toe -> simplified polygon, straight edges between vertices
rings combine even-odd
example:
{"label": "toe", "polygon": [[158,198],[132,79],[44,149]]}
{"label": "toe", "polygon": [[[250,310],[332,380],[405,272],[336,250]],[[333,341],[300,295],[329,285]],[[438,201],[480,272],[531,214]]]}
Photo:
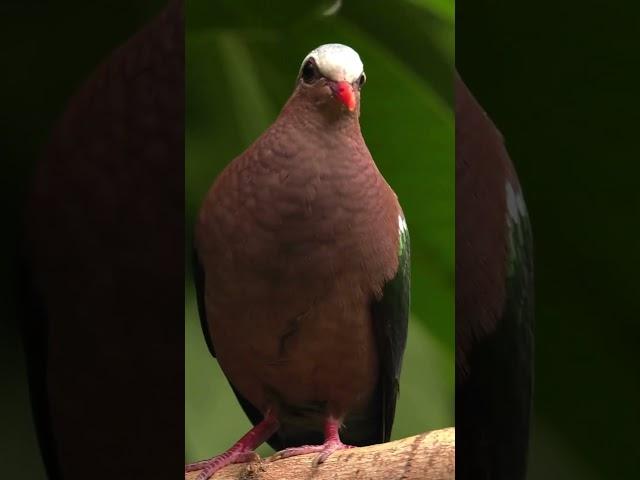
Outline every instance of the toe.
{"label": "toe", "polygon": [[354,448],[350,445],[346,445],[340,442],[331,443],[325,444],[325,446],[320,453],[313,461],[313,466],[317,466],[325,462],[328,457],[335,452],[341,450],[345,449]]}
{"label": "toe", "polygon": [[209,460],[204,460],[206,461],[200,461],[193,463],[185,465],[185,473],[191,472],[192,471],[201,470],[206,467],[209,462]]}
{"label": "toe", "polygon": [[344,449],[353,448],[352,446],[344,444],[340,442],[328,442],[322,445],[306,445],[298,447],[289,448],[282,450],[271,457],[270,461],[274,461],[291,457],[296,456],[314,453],[320,453],[313,459],[313,465],[316,466],[324,462],[330,455],[336,451]]}
{"label": "toe", "polygon": [[323,450],[323,445],[304,445],[304,446],[288,448],[280,451],[270,458],[273,460],[278,460],[291,457],[296,456],[319,452]]}

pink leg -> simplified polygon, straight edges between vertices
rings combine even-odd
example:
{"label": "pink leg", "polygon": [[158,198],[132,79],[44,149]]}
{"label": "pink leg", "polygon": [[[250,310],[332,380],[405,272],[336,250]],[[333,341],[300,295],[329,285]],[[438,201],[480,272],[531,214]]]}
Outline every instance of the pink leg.
{"label": "pink leg", "polygon": [[272,434],[276,432],[279,426],[279,422],[273,414],[269,413],[265,416],[266,417],[225,452],[208,460],[196,462],[185,466],[185,473],[197,470],[201,470],[200,474],[196,477],[196,480],[208,480],[215,473],[227,465],[254,460],[259,457],[253,450],[267,440]]}
{"label": "pink leg", "polygon": [[330,455],[336,451],[353,447],[349,445],[345,445],[340,439],[339,435],[340,421],[330,417],[326,419],[325,428],[325,442],[321,445],[307,445],[285,449],[277,453],[274,457],[274,460],[312,453],[319,453],[312,462],[314,467],[324,462]]}

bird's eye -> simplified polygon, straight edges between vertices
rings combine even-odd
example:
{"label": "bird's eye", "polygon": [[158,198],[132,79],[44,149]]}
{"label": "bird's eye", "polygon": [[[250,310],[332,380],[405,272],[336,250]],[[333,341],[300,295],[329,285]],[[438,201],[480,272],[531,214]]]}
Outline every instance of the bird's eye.
{"label": "bird's eye", "polygon": [[363,72],[360,77],[359,76],[358,83],[359,87],[361,87],[365,84],[366,80],[366,76],[364,72]]}
{"label": "bird's eye", "polygon": [[320,75],[315,61],[311,58],[311,59],[307,60],[303,66],[301,72],[301,76],[304,82],[308,84],[312,83],[318,79]]}

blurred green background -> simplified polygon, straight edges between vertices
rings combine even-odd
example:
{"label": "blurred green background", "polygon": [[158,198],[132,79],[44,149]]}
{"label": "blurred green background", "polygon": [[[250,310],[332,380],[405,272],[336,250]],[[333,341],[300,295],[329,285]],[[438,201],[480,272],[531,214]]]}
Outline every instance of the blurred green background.
{"label": "blurred green background", "polygon": [[[389,7],[389,1],[345,1],[335,14],[327,15],[335,1],[300,2],[296,1],[267,2],[254,0],[219,2],[191,0],[187,3],[187,49],[186,172],[187,260],[191,252],[193,221],[203,196],[220,170],[252,143],[275,118],[293,90],[301,61],[310,50],[324,43],[345,43],[360,53],[368,78],[362,94],[361,124],[364,136],[380,170],[398,195],[405,212],[412,239],[413,301],[409,337],[402,378],[393,439],[454,425],[454,129],[452,105],[452,79],[454,40],[453,0],[402,0]],[[206,348],[196,310],[191,274],[187,271],[185,291],[185,461],[199,460],[224,451],[251,427],[218,366]],[[266,445],[259,452],[268,453]]]}

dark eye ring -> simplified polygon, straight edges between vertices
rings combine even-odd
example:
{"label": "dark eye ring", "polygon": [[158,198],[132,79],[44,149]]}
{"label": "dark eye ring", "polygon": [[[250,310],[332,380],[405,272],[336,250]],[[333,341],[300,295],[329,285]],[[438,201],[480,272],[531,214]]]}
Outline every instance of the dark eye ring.
{"label": "dark eye ring", "polygon": [[306,84],[312,83],[319,78],[319,72],[314,60],[311,58],[305,62],[302,68],[301,73],[301,77]]}
{"label": "dark eye ring", "polygon": [[358,81],[358,85],[361,87],[365,84],[366,80],[366,76],[364,72],[363,72],[359,78]]}

